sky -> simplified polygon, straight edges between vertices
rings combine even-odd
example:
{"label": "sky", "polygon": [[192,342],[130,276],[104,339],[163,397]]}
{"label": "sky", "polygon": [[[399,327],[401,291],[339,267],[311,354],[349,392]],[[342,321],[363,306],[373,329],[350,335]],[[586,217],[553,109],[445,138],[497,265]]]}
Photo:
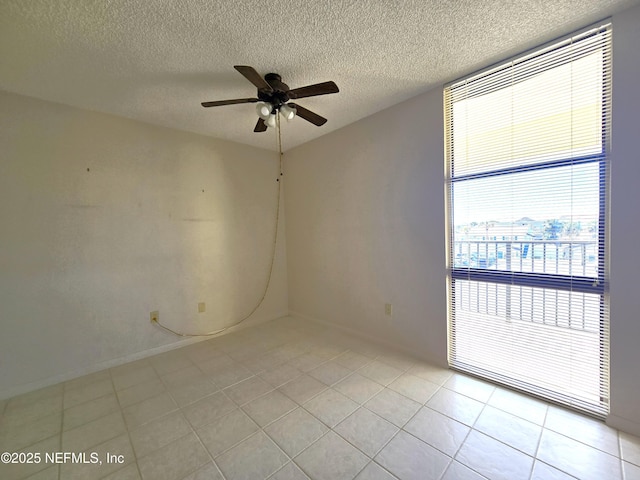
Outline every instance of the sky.
{"label": "sky", "polygon": [[526,217],[539,221],[554,219],[569,215],[577,220],[586,221],[597,220],[599,211],[599,164],[595,162],[581,165],[557,167],[538,171],[510,174],[487,178],[454,182],[453,187],[454,211],[454,225],[464,225],[473,222],[495,221],[510,222]]}

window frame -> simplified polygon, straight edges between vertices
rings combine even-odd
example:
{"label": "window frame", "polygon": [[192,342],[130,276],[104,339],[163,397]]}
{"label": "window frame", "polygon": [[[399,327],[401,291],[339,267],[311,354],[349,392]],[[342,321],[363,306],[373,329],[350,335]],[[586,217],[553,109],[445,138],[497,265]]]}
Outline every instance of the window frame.
{"label": "window frame", "polygon": [[[479,373],[483,369],[465,368],[454,360],[453,330],[455,326],[455,280],[466,280],[495,284],[510,285],[514,287],[532,287],[584,293],[598,295],[600,300],[599,327],[600,362],[600,392],[605,392],[605,397],[601,396],[599,408],[570,399],[559,402],[601,417],[608,413],[609,396],[609,336],[608,299],[609,286],[608,269],[609,241],[608,237],[609,219],[608,213],[611,128],[611,111],[610,107],[612,82],[610,63],[608,67],[608,75],[602,85],[601,151],[597,153],[574,157],[569,156],[562,158],[523,165],[519,165],[456,176],[453,152],[454,121],[450,87],[462,82],[484,77],[508,68],[509,64],[524,62],[565,46],[567,42],[581,35],[585,38],[606,32],[608,36],[607,49],[603,50],[604,60],[611,63],[612,47],[612,26],[609,19],[602,21],[530,51],[515,56],[509,61],[498,64],[445,85],[444,92],[445,138],[445,198],[446,234],[446,256],[448,299],[448,323],[449,365],[466,373]],[[455,266],[454,187],[456,183],[472,180],[586,164],[595,164],[598,168],[598,196],[597,271],[596,277],[554,273],[546,273],[480,268],[469,266]],[[498,373],[492,375],[491,379],[535,395],[537,390],[545,400],[562,398],[562,394],[546,396],[542,387],[520,388],[522,383]]]}

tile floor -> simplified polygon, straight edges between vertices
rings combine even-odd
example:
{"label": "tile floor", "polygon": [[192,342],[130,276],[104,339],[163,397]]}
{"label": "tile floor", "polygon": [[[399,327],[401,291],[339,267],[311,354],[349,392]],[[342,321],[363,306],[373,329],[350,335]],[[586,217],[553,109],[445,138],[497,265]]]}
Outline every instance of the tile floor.
{"label": "tile floor", "polygon": [[33,464],[0,464],[0,479],[217,480],[304,480],[393,480],[559,479],[640,480],[640,440],[591,419],[409,357],[337,331],[286,318],[100,372],[0,402],[0,452],[19,452]]}

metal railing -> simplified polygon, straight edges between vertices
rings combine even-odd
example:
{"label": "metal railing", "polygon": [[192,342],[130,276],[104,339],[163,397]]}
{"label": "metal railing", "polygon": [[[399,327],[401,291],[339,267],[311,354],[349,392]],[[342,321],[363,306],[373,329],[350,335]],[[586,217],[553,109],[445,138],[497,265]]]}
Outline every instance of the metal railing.
{"label": "metal railing", "polygon": [[[456,280],[455,293],[456,308],[460,308],[476,313],[502,317],[509,321],[516,320],[589,332],[598,332],[600,295],[547,288],[543,286],[525,286],[466,280]],[[598,278],[597,241],[537,240],[512,241],[508,240],[471,240],[454,242],[453,263],[454,268],[465,268],[590,277]]]}
{"label": "metal railing", "polygon": [[568,275],[578,275],[586,277],[597,277],[597,244],[596,240],[586,241],[564,240],[466,240],[454,242],[453,265],[456,268],[470,267],[497,270]]}

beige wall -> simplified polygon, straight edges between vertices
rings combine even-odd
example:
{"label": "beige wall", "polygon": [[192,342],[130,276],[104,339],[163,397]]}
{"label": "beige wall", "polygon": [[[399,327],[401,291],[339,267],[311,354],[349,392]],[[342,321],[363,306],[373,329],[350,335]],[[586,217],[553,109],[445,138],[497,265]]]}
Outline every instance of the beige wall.
{"label": "beige wall", "polygon": [[640,92],[638,88],[640,75],[640,6],[613,16],[613,113],[610,212],[611,252],[611,283],[610,287],[611,329],[611,414],[607,423],[640,435],[640,283],[638,279],[640,272],[640,215],[639,211],[640,201]]}
{"label": "beige wall", "polygon": [[[446,363],[445,228],[443,190],[443,132],[442,89],[437,89],[294,149],[286,155],[287,189],[286,205],[289,290],[289,303],[292,313],[321,320],[395,344],[439,363]],[[640,189],[640,149],[638,145],[638,126],[640,122],[640,97],[638,87],[640,72],[640,6],[614,16],[613,104],[613,139],[611,185],[611,411],[608,423],[640,435],[640,300],[637,277],[640,273],[640,256],[638,252]],[[384,302],[393,302],[394,316],[390,319],[384,315]]]}
{"label": "beige wall", "polygon": [[[149,311],[159,310],[162,321],[176,329],[191,332],[215,330],[247,315],[261,297],[267,278],[275,225],[278,157],[276,153],[14,95],[0,93],[0,398],[178,345],[182,341],[149,323]],[[284,243],[284,218],[271,287],[263,306],[251,317],[251,321],[271,319],[288,313]],[[206,302],[206,313],[198,313],[197,302]]]}
{"label": "beige wall", "polygon": [[[442,92],[437,90],[398,105],[287,152],[285,156],[286,191],[287,245],[290,309],[292,313],[335,324],[409,350],[440,364],[446,364],[446,308],[443,161],[443,137]],[[393,317],[385,316],[385,303],[393,303]]]}

